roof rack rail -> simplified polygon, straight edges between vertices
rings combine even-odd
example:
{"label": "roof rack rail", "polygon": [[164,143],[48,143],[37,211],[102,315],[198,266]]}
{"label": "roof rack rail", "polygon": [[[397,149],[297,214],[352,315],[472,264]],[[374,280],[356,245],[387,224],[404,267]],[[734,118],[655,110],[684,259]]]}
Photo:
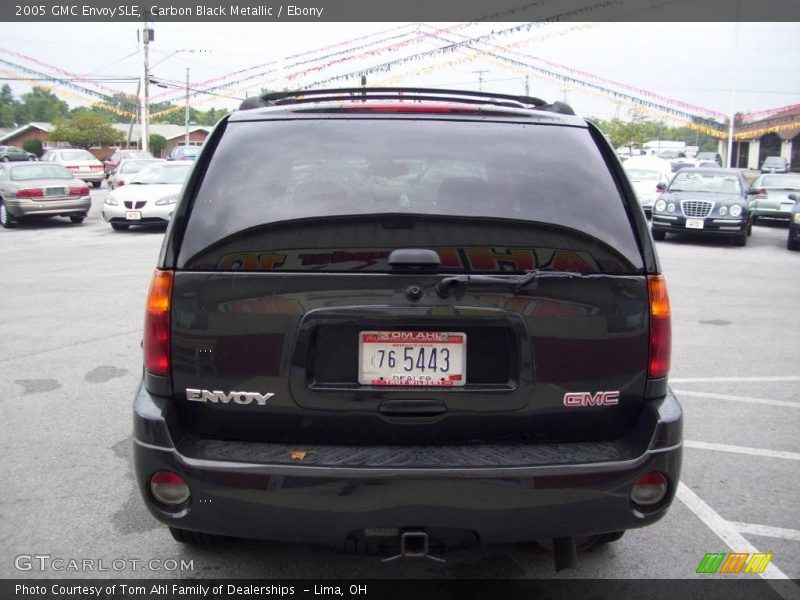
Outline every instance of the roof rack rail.
{"label": "roof rack rail", "polygon": [[500,94],[470,90],[457,90],[429,88],[377,87],[353,87],[351,88],[319,89],[273,92],[246,99],[241,103],[240,110],[271,106],[280,106],[331,101],[354,100],[398,100],[421,101],[441,101],[500,106],[509,108],[534,109],[572,115],[576,114],[568,104],[561,102],[548,103],[541,99],[535,97]]}

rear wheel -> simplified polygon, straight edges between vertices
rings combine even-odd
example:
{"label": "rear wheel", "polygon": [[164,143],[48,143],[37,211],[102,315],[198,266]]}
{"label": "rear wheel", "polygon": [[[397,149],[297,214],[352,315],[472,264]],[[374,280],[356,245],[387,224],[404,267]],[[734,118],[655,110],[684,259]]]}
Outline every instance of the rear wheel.
{"label": "rear wheel", "polygon": [[70,216],[70,221],[74,224],[78,224],[82,223],[85,219],[87,215],[82,215],[78,216]]}
{"label": "rear wheel", "polygon": [[790,228],[789,235],[787,241],[787,249],[790,250],[796,251],[800,250],[800,244],[797,240],[793,239],[792,232]]}
{"label": "rear wheel", "polygon": [[1,162],[9,162],[9,160],[10,160],[8,156],[3,156],[1,160],[3,161]]}
{"label": "rear wheel", "polygon": [[126,230],[130,227],[129,226],[128,224],[116,223],[111,223],[111,227],[116,231],[121,231]]}
{"label": "rear wheel", "polygon": [[758,216],[755,215],[751,215],[751,224],[754,225],[756,224],[758,220]]}
{"label": "rear wheel", "polygon": [[653,238],[658,241],[662,241],[666,239],[666,232],[664,231],[653,228],[652,230],[651,228]]}
{"label": "rear wheel", "polygon": [[226,538],[216,535],[181,529],[173,527],[169,527],[170,533],[175,540],[181,543],[190,545],[210,547],[219,545],[224,542]]}
{"label": "rear wheel", "polygon": [[15,221],[8,211],[6,206],[4,202],[0,199],[0,225],[5,228],[10,228],[14,227],[16,223]]}
{"label": "rear wheel", "polygon": [[102,181],[96,181],[91,183],[91,185],[95,188],[100,188],[102,184]]}

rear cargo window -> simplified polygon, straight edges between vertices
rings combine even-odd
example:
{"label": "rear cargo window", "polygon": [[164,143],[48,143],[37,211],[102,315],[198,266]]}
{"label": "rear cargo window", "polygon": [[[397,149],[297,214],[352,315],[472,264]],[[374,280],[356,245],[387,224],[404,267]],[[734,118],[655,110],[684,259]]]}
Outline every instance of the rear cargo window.
{"label": "rear cargo window", "polygon": [[588,272],[641,272],[642,259],[619,192],[587,128],[503,122],[390,119],[352,119],[330,118],[229,123],[214,153],[195,198],[178,259],[178,268],[209,270],[386,270],[386,256],[395,248],[422,247],[438,250],[445,268],[479,271],[517,271],[558,265]]}

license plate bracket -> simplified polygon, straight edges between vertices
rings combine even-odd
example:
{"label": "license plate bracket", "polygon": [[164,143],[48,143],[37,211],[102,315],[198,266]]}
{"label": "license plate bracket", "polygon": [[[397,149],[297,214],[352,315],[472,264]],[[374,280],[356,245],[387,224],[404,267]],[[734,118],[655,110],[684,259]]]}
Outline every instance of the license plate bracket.
{"label": "license plate bracket", "polygon": [[126,211],[126,219],[129,220],[141,220],[141,212],[139,211]]}
{"label": "license plate bracket", "polygon": [[399,387],[408,386],[459,387],[466,385],[466,349],[467,337],[464,332],[404,331],[372,331],[359,332],[359,384],[367,385]]}
{"label": "license plate bracket", "polygon": [[704,220],[697,218],[688,218],[686,221],[686,229],[704,229]]}

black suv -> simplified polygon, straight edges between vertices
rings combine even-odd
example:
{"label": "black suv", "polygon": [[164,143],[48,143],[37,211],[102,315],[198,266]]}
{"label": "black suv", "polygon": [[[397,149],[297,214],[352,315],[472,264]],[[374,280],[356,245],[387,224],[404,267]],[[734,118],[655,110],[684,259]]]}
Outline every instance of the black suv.
{"label": "black suv", "polygon": [[138,482],[148,508],[183,543],[208,543],[221,536],[322,543],[395,556],[421,556],[471,544],[554,539],[557,569],[571,565],[576,547],[615,540],[627,529],[649,525],[665,515],[679,481],[683,412],[667,385],[670,349],[670,311],[666,287],[642,210],[617,158],[601,132],[560,103],[548,104],[536,98],[424,89],[360,88],[270,94],[248,102],[217,125],[196,161],[169,226],[149,294],[144,335],[144,381],[135,401],[135,459]]}

